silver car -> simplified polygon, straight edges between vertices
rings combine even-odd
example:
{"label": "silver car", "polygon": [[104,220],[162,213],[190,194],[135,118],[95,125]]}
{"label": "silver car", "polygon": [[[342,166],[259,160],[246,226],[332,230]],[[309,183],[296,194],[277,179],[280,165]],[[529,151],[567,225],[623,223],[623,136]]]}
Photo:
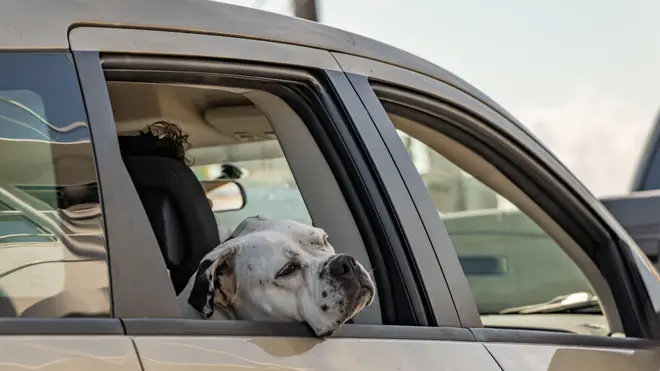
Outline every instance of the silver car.
{"label": "silver car", "polygon": [[[201,0],[3,0],[0,9],[0,195],[0,370],[474,370],[660,370],[660,278],[656,269],[611,213],[520,123],[483,93],[434,64],[379,42],[319,24],[247,8]],[[338,251],[352,254],[373,272],[378,291],[376,301],[328,339],[316,339],[306,324],[239,321],[205,321],[182,318],[176,297],[204,254],[243,218],[257,213],[307,222],[325,228]],[[158,120],[176,123],[188,135],[190,167],[146,158],[122,157],[118,137],[133,135]],[[244,169],[243,176],[226,180],[219,172],[224,164]]]}

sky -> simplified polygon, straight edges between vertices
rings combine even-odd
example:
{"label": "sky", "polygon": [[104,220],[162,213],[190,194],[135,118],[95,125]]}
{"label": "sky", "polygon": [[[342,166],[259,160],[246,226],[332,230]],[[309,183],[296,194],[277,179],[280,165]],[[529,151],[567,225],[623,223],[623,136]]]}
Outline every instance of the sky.
{"label": "sky", "polygon": [[[320,22],[378,40],[415,54],[456,74],[491,97],[531,130],[597,197],[628,193],[634,171],[660,105],[660,0],[558,0],[550,1],[528,0],[318,0],[320,4]],[[225,0],[225,2],[291,15],[290,0]]]}

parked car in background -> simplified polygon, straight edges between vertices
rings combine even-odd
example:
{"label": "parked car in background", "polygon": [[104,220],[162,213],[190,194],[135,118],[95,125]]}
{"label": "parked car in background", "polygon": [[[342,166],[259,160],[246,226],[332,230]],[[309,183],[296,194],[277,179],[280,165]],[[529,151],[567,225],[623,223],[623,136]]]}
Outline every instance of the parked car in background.
{"label": "parked car in background", "polygon": [[[0,369],[37,368],[44,370],[207,370],[219,369],[418,370],[657,370],[660,365],[660,276],[647,257],[612,214],[521,124],[483,93],[440,67],[382,43],[315,23],[222,3],[193,0],[155,0],[92,2],[85,0],[5,0],[0,13],[0,145],[0,265]],[[337,251],[355,256],[373,274],[377,287],[375,302],[328,339],[316,339],[306,324],[239,321],[207,321],[182,318],[176,295],[203,255],[220,243],[218,229],[231,229],[244,217],[255,213],[307,222],[325,229]],[[121,158],[117,139],[161,120],[177,123],[189,137],[192,169],[178,162]],[[247,176],[233,181],[215,179],[214,166],[229,163],[245,168]]]}
{"label": "parked car in background", "polygon": [[630,194],[613,197],[608,197],[601,200],[635,240],[658,269],[660,269],[660,112],[659,112],[648,138],[632,181]]}

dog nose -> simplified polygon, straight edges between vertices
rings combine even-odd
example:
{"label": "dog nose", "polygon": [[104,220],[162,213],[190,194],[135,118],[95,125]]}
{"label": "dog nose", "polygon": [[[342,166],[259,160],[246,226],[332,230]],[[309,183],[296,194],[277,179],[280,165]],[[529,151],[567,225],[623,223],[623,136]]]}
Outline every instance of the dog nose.
{"label": "dog nose", "polygon": [[352,278],[353,276],[354,270],[357,266],[357,262],[353,257],[346,255],[341,254],[330,262],[328,268],[330,275],[334,278]]}

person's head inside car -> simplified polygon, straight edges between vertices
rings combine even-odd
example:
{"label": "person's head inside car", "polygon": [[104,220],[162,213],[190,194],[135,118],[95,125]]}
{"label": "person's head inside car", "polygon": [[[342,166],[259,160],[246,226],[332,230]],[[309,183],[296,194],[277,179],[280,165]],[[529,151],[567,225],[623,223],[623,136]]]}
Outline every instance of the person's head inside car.
{"label": "person's head inside car", "polygon": [[[164,157],[179,161],[190,167],[195,162],[186,156],[186,152],[191,146],[188,140],[188,135],[184,133],[180,127],[176,124],[164,121],[158,121],[149,125],[137,135],[119,135],[118,140],[122,157]],[[210,207],[214,207],[211,199],[208,199]]]}

